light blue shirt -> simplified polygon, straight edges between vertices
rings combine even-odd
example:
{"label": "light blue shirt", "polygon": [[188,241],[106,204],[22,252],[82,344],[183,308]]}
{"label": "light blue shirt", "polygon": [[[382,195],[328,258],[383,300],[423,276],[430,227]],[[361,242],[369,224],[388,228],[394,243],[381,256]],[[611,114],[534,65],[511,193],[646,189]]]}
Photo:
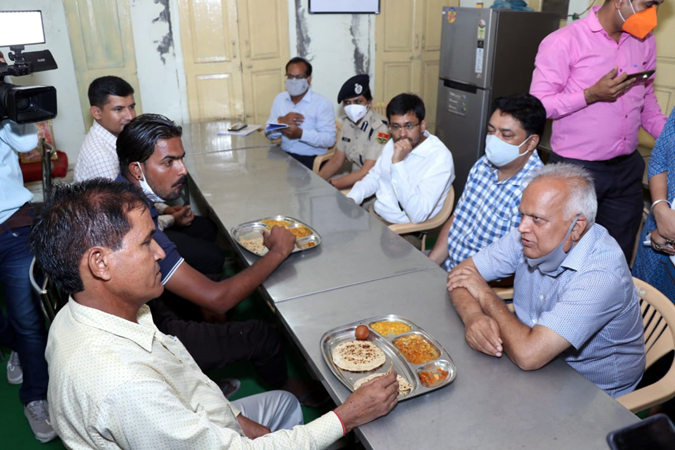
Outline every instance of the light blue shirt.
{"label": "light blue shirt", "polygon": [[645,370],[645,349],[643,337],[643,324],[637,295],[624,255],[616,242],[601,225],[595,224],[570,251],[557,271],[546,275],[528,265],[524,257],[518,229],[514,229],[497,241],[473,256],[473,260],[480,274],[488,281],[515,274],[513,303],[518,320],[531,327],[539,325],[549,328],[567,340],[572,346],[560,355],[572,367],[614,398],[634,390]]}
{"label": "light blue shirt", "polygon": [[269,133],[268,138],[273,139],[282,138],[281,145],[282,150],[299,155],[312,156],[325,154],[328,148],[334,145],[336,140],[336,120],[332,104],[329,100],[309,89],[299,103],[294,105],[289,93],[285,91],[277,95],[274,101],[268,122],[277,123],[278,117],[284,116],[290,112],[296,112],[304,115],[304,122],[298,126],[303,130],[301,139],[289,139],[280,132]]}
{"label": "light blue shirt", "polygon": [[17,152],[27,152],[37,147],[37,130],[34,124],[26,124],[20,125],[8,120],[3,120],[0,127],[0,224],[4,222],[18,210],[23,204],[32,200],[33,194],[24,187],[22,174],[19,164]]}

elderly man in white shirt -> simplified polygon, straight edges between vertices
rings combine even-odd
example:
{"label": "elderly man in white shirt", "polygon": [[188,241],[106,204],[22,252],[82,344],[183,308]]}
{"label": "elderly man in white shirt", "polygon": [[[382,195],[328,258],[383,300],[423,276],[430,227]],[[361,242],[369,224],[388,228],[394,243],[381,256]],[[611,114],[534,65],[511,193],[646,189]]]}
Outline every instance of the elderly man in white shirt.
{"label": "elderly man in white shirt", "polygon": [[323,449],[352,429],[388,413],[397,403],[398,387],[395,372],[366,384],[351,395],[344,404],[307,425],[303,425],[299,403],[292,395],[282,391],[267,392],[229,403],[217,385],[204,375],[178,338],[162,334],[154,325],[146,302],[161,295],[163,288],[159,262],[166,254],[153,238],[155,227],[141,191],[132,185],[98,178],[80,183],[56,186],[51,200],[31,233],[30,243],[41,266],[61,290],[72,297],[59,312],[50,327],[46,355],[50,371],[49,395],[52,423],[67,448],[135,449],[180,448]]}
{"label": "elderly man in white shirt", "polygon": [[392,137],[383,150],[375,165],[361,181],[357,182],[347,196],[358,204],[375,193],[374,211],[388,223],[422,222],[436,215],[441,209],[455,176],[452,155],[445,145],[436,137],[426,131],[425,110],[423,101],[417,95],[404,93],[393,98],[387,106],[387,116]]}

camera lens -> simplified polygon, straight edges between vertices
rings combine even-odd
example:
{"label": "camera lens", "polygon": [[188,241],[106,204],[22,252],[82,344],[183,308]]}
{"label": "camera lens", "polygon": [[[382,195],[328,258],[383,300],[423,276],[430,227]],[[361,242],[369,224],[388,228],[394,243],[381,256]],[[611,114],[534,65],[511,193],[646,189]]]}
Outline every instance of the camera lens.
{"label": "camera lens", "polygon": [[26,112],[30,111],[34,109],[30,98],[18,98],[16,102],[16,108],[18,112]]}

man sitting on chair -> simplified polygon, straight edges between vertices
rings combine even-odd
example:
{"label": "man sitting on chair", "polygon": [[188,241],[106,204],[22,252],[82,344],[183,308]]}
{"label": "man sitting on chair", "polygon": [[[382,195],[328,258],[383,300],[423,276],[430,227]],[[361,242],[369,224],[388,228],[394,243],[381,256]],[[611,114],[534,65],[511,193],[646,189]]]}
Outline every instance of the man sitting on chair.
{"label": "man sitting on chair", "polygon": [[454,169],[452,155],[445,145],[436,137],[426,131],[425,108],[422,99],[413,94],[400,94],[392,99],[388,105],[386,111],[392,138],[387,143],[372,169],[361,181],[357,182],[347,196],[358,204],[375,193],[376,199],[374,206],[375,212],[388,223],[420,223],[436,215],[441,209],[454,179]]}
{"label": "man sitting on chair", "polygon": [[[537,170],[524,192],[520,206],[522,217],[519,227],[455,267],[448,276],[448,287],[453,304],[466,328],[466,342],[476,350],[499,358],[504,351],[522,370],[538,370],[559,355],[573,368],[615,398],[635,389],[645,370],[645,350],[642,319],[636,291],[622,250],[604,227],[594,223],[597,210],[597,201],[593,181],[585,169],[575,165],[560,163],[545,166]],[[485,281],[514,275],[514,316]]]}
{"label": "man sitting on chair", "polygon": [[161,295],[164,288],[159,264],[167,255],[153,237],[157,232],[144,198],[138,189],[127,183],[118,183],[99,178],[80,184],[56,186],[51,202],[31,233],[31,245],[41,266],[61,290],[72,296],[56,316],[50,328],[46,354],[50,373],[49,394],[52,423],[67,448],[195,448],[264,448],[323,449],[352,429],[388,413],[396,405],[398,390],[395,372],[365,385],[350,396],[342,405],[304,427],[300,405],[289,393],[273,391],[229,402],[214,382],[204,375],[179,339],[164,334],[155,327],[146,302]]}
{"label": "man sitting on chair", "polygon": [[429,257],[449,271],[463,261],[519,225],[521,216],[518,210],[522,194],[533,171],[543,165],[536,149],[545,128],[546,112],[541,102],[534,96],[527,94],[517,94],[495,99],[492,106],[493,112],[489,121],[485,153],[473,166],[453,214],[441,229],[438,239]]}
{"label": "man sitting on chair", "polygon": [[275,97],[268,122],[288,125],[288,128],[268,133],[268,139],[276,139],[281,138],[281,149],[311,170],[316,156],[325,154],[328,148],[335,144],[336,136],[335,115],[331,101],[311,90],[312,72],[312,66],[305,58],[293,57],[286,65],[286,90]]}

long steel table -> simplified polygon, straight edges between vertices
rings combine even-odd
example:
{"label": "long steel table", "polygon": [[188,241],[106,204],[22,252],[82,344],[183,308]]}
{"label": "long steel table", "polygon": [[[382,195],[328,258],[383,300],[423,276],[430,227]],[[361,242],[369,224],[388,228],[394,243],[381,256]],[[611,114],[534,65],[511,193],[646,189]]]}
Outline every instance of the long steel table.
{"label": "long steel table", "polygon": [[323,360],[320,351],[320,340],[323,334],[332,328],[379,315],[397,314],[407,318],[431,333],[448,352],[457,367],[458,376],[452,384],[423,396],[400,402],[390,414],[355,430],[367,448],[390,449],[426,448],[431,449],[606,449],[605,437],[609,431],[637,422],[634,415],[561,360],[556,360],[538,371],[523,372],[505,356],[499,359],[472,350],[464,341],[464,327],[451,305],[446,288],[446,274],[440,267],[300,298],[277,305],[279,316],[315,373],[338,404],[344,402],[350,392],[337,380]]}
{"label": "long steel table", "polygon": [[220,131],[226,131],[234,121],[222,120],[221,121],[189,123],[183,125],[183,134],[182,139],[185,150],[189,154],[209,153],[249,148],[266,147],[270,146],[270,142],[261,130],[257,130],[246,136],[226,135],[217,134]]}
{"label": "long steel table", "polygon": [[[523,372],[505,357],[498,359],[475,352],[464,342],[464,327],[451,306],[445,286],[446,273],[379,222],[279,149],[272,148],[257,135],[225,142],[213,131],[224,125],[200,124],[186,127],[188,141],[186,162],[194,185],[226,231],[242,222],[277,214],[295,217],[316,228],[323,237],[322,246],[309,251],[291,255],[263,285],[263,291],[312,369],[336,402],[342,403],[350,393],[332,374],[321,357],[319,343],[324,332],[335,327],[377,315],[393,313],[407,317],[429,332],[446,348],[458,369],[458,377],[453,383],[437,391],[399,403],[389,415],[355,430],[367,448],[538,449],[607,448],[604,438],[609,431],[637,422],[636,417],[563,362],[557,359],[539,371]],[[248,265],[257,258],[235,245],[235,249]]]}
{"label": "long steel table", "polygon": [[[316,229],[323,239],[321,245],[313,249],[291,255],[263,284],[265,296],[273,303],[410,272],[435,267],[434,263],[376,219],[316,175],[277,148],[251,149],[189,156],[185,159],[193,181],[225,230],[230,230],[241,223],[275,215],[286,215],[304,222]],[[233,243],[235,249],[249,266],[259,258]]]}

